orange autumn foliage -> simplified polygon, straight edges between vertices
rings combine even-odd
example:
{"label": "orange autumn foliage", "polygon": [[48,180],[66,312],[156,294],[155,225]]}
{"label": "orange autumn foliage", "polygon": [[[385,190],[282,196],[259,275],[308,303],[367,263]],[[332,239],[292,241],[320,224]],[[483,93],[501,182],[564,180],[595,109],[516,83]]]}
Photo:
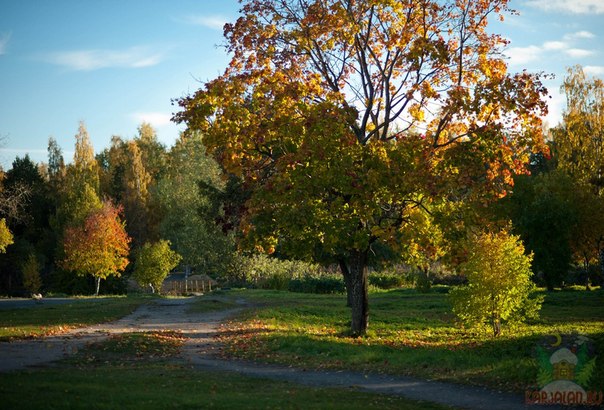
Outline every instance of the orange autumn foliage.
{"label": "orange autumn foliage", "polygon": [[63,268],[74,271],[80,276],[91,275],[98,279],[105,279],[111,275],[119,276],[128,264],[129,245],[131,240],[127,234],[124,225],[120,217],[122,211],[121,207],[115,206],[109,201],[104,201],[101,208],[90,213],[81,225],[68,227],[65,233],[64,245],[65,257],[63,261]]}

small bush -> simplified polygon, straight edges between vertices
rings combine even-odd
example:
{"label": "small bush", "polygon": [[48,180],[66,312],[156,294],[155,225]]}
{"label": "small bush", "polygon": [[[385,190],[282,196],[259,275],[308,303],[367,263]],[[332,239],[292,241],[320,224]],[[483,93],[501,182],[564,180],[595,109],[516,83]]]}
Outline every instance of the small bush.
{"label": "small bush", "polygon": [[530,268],[532,255],[527,256],[524,252],[524,247],[518,236],[509,235],[505,230],[495,234],[485,233],[477,236],[471,245],[469,259],[461,265],[461,271],[468,279],[468,285],[453,289],[450,294],[453,305],[453,311],[465,324],[481,327],[490,324],[494,336],[500,336],[502,323],[513,325],[522,321],[527,318],[536,318],[543,299],[531,299],[530,297],[535,288],[534,284],[531,280],[532,273]]}
{"label": "small bush", "polygon": [[564,281],[566,286],[571,285],[576,285],[583,286],[584,289],[588,283],[591,285],[598,286],[602,284],[602,267],[598,264],[591,264],[587,270],[583,267],[576,267],[568,272],[566,276]]}
{"label": "small bush", "polygon": [[326,276],[324,277],[307,277],[299,279],[294,279],[289,282],[289,291],[293,292],[302,293],[329,294],[339,294],[345,292],[345,285],[343,280],[339,278]]}
{"label": "small bush", "polygon": [[276,290],[288,290],[293,292],[306,293],[333,294],[345,292],[345,286],[340,274],[331,273],[319,265],[295,260],[283,260],[264,255],[244,256],[239,255],[236,267],[226,275],[224,285],[231,287],[243,287]]}
{"label": "small bush", "polygon": [[430,292],[432,285],[431,279],[430,279],[428,271],[419,271],[419,270],[414,273],[415,281],[415,288],[418,292],[422,293],[426,293]]}
{"label": "small bush", "polygon": [[300,279],[308,277],[320,277],[324,271],[319,265],[293,260],[283,260],[264,255],[244,256],[240,255],[236,258],[236,262],[224,278],[225,285],[232,287],[241,287],[280,290],[288,290],[291,279]]}
{"label": "small bush", "polygon": [[260,287],[264,289],[281,290],[287,290],[290,282],[290,278],[288,272],[282,271],[284,272],[276,272],[272,274],[259,283]]}
{"label": "small bush", "polygon": [[448,275],[438,276],[433,279],[431,283],[434,285],[455,286],[466,285],[468,282],[467,278],[462,275],[450,274]]}
{"label": "small bush", "polygon": [[401,274],[393,272],[383,271],[384,272],[373,273],[369,274],[369,285],[376,288],[388,290],[389,289],[394,289],[404,287],[407,283],[407,279]]}

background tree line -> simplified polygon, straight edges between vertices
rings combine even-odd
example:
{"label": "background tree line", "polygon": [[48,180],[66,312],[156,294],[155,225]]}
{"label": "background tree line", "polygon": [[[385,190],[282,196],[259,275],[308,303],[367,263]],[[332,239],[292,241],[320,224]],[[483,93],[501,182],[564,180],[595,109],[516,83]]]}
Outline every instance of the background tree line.
{"label": "background tree line", "polygon": [[537,276],[536,280],[550,290],[565,284],[582,284],[589,289],[590,283],[601,284],[604,270],[604,179],[604,94],[604,84],[601,79],[587,77],[579,65],[570,68],[560,90],[566,95],[567,102],[561,123],[548,131],[547,150],[532,154],[529,165],[530,173],[518,175],[514,178],[514,186],[510,194],[500,202],[499,218],[512,220],[514,232],[520,235],[528,250],[534,253],[533,270]]}
{"label": "background tree line", "polygon": [[[222,208],[211,206],[201,188],[221,192],[225,185],[216,162],[207,155],[200,135],[182,136],[170,149],[159,142],[155,130],[148,124],[141,125],[135,138],[128,140],[113,136],[110,146],[95,155],[87,130],[82,122],[75,137],[75,152],[72,161],[66,161],[55,139],[50,137],[48,145],[48,162],[36,164],[27,156],[15,159],[10,170],[2,173],[2,196],[0,236],[4,253],[0,254],[0,295],[18,295],[40,290],[73,294],[91,293],[103,278],[107,280],[103,287],[104,292],[125,292],[126,283],[121,274],[125,270],[127,277],[136,267],[135,260],[140,253],[155,254],[148,248],[153,244],[175,265],[180,259],[166,253],[166,244],[182,258],[181,263],[184,269],[215,275],[225,270],[234,249],[234,241],[215,224]],[[118,253],[100,255],[99,249],[91,246],[96,238],[99,244],[113,243],[110,248]],[[157,280],[148,279],[145,283],[157,285]]]}

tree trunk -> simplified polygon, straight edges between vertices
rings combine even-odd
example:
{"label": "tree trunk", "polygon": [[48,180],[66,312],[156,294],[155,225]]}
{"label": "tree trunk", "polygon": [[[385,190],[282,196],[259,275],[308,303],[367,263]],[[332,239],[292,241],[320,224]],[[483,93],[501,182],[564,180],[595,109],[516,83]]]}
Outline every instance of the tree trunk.
{"label": "tree trunk", "polygon": [[492,321],[493,333],[494,337],[498,337],[501,333],[501,326],[500,317],[498,313],[495,313],[493,316]]}
{"label": "tree trunk", "polygon": [[95,296],[98,296],[99,295],[100,285],[101,278],[100,277],[96,277],[96,289]]}
{"label": "tree trunk", "polygon": [[584,265],[585,277],[585,281],[586,291],[590,291],[589,274],[590,267],[589,258],[586,256],[584,259]]}
{"label": "tree trunk", "polygon": [[351,306],[352,315],[351,326],[351,334],[355,337],[361,336],[365,334],[368,326],[368,282],[367,259],[367,251],[352,250],[349,257],[348,263],[341,264],[342,271],[344,275],[347,286],[348,301]]}

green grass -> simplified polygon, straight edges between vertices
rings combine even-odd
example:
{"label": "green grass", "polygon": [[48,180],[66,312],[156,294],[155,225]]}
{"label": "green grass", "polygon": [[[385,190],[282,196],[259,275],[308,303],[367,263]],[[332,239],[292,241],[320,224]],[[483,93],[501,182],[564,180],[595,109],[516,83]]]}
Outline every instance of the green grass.
{"label": "green grass", "polygon": [[149,301],[149,297],[104,297],[100,300],[95,300],[91,298],[81,299],[75,299],[72,303],[52,305],[46,305],[42,304],[36,307],[7,310],[0,311],[0,341],[4,341],[22,338],[29,338],[49,335],[62,332],[72,328],[92,325],[116,320],[131,313],[140,305]]}
{"label": "green grass", "polygon": [[[266,305],[245,313],[229,324],[222,337],[227,346],[225,355],[281,363],[292,363],[313,368],[340,368],[408,375],[494,387],[520,392],[536,384],[538,368],[533,352],[539,342],[553,334],[582,333],[595,341],[597,351],[604,352],[604,291],[561,291],[547,294],[540,320],[520,327],[513,334],[504,328],[504,334],[495,339],[486,334],[460,328],[455,323],[445,294],[436,292],[421,295],[411,288],[370,294],[370,327],[366,337],[354,339],[347,336],[350,312],[345,306],[345,296],[302,295],[283,292],[259,291],[232,292],[237,295]],[[600,389],[604,384],[604,363],[599,363],[591,382],[593,387]]]}
{"label": "green grass", "polygon": [[208,408],[231,409],[235,408],[258,409],[280,408],[331,409],[363,409],[367,408],[392,409],[444,409],[445,407],[399,398],[342,389],[318,388],[306,387],[286,382],[247,377],[225,372],[207,372],[194,370],[173,360],[182,341],[179,334],[174,332],[127,334],[113,337],[105,342],[93,345],[55,368],[0,374],[0,398],[3,408],[43,409],[163,409],[176,408],[191,409]]}

